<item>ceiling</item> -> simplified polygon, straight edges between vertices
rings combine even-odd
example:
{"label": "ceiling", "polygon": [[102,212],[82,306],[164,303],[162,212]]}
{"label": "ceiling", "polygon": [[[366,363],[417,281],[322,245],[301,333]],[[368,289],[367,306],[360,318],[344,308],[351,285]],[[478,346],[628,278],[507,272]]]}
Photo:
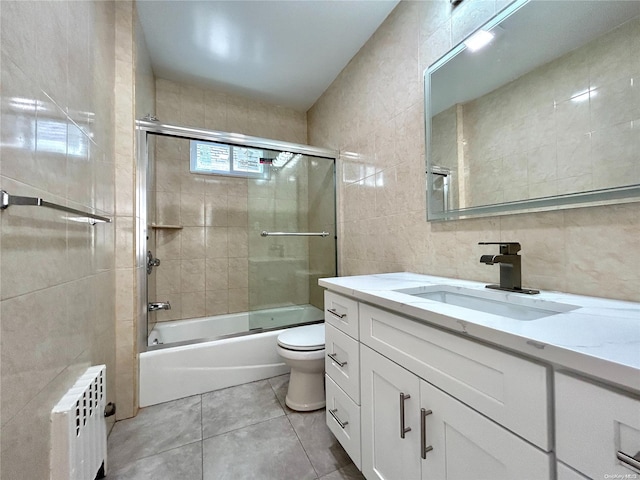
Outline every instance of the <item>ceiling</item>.
{"label": "ceiling", "polygon": [[349,61],[367,41],[400,0],[281,0],[259,1],[239,0],[223,1],[137,0],[137,7],[155,75],[159,78],[213,87],[223,91],[303,111],[308,110],[329,86]]}

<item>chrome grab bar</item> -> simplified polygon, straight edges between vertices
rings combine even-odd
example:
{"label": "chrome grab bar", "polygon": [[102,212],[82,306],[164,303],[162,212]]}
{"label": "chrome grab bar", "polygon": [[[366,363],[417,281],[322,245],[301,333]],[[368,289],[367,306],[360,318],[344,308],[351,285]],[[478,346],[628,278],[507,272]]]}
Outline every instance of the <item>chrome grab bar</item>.
{"label": "chrome grab bar", "polygon": [[339,365],[339,367],[343,368],[347,363],[347,361],[344,361],[342,362],[337,359],[337,355],[335,353],[331,353],[326,355],[334,362]]}
{"label": "chrome grab bar", "polygon": [[342,319],[348,315],[346,313],[342,314],[338,313],[335,309],[327,309],[327,312],[341,319]]}
{"label": "chrome grab bar", "polygon": [[272,236],[317,236],[326,237],[330,235],[329,232],[324,232],[326,231],[320,232],[272,232],[262,231],[260,235],[263,237]]}
{"label": "chrome grab bar", "polygon": [[86,212],[46,201],[41,198],[35,197],[30,197],[11,195],[4,190],[0,190],[0,209],[5,209],[12,205],[35,206],[41,206],[69,213],[90,219],[89,223],[93,225],[99,222],[111,223],[111,218],[106,217]]}
{"label": "chrome grab bar", "polygon": [[337,413],[338,409],[330,409],[329,412],[336,421],[340,426],[343,429],[345,429],[346,425],[350,422],[346,421],[342,421],[338,418]]}
{"label": "chrome grab bar", "polygon": [[432,410],[427,410],[421,407],[421,448],[420,446],[421,453],[421,458],[426,460],[426,455],[428,452],[433,450],[433,446],[429,445],[428,447],[426,444],[426,417],[432,414]]}

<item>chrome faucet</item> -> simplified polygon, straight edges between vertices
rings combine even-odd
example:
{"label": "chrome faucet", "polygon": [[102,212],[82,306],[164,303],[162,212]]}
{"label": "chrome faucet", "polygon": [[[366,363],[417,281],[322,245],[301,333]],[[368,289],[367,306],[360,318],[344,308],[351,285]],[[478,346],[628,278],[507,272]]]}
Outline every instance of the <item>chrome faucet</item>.
{"label": "chrome faucet", "polygon": [[500,255],[481,255],[480,262],[488,265],[492,265],[496,263],[500,265],[500,285],[488,285],[485,287],[502,290],[531,294],[537,294],[540,290],[527,289],[523,289],[521,285],[521,256],[517,255],[521,249],[521,245],[517,242],[479,242],[479,245],[499,245]]}
{"label": "chrome faucet", "polygon": [[170,310],[171,306],[169,301],[165,302],[154,302],[148,303],[148,311],[151,312],[161,310]]}

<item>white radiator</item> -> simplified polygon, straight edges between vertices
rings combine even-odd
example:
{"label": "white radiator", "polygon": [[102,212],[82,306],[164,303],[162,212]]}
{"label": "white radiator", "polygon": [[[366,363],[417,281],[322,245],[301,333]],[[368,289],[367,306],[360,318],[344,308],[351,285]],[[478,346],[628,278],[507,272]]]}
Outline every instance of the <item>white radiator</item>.
{"label": "white radiator", "polygon": [[91,366],[65,394],[51,412],[51,453],[50,458],[51,480],[94,480],[99,472],[103,473],[106,468],[107,442],[106,422],[104,415],[106,399],[106,365]]}

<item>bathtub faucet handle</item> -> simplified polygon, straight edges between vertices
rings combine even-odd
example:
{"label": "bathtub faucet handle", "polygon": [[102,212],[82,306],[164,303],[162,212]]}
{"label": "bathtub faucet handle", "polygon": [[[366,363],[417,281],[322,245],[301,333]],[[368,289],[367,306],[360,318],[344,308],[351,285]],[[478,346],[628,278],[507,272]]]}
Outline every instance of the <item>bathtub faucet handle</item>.
{"label": "bathtub faucet handle", "polygon": [[167,302],[152,302],[148,304],[148,311],[151,312],[161,310],[170,310],[171,306],[169,301],[165,301]]}

